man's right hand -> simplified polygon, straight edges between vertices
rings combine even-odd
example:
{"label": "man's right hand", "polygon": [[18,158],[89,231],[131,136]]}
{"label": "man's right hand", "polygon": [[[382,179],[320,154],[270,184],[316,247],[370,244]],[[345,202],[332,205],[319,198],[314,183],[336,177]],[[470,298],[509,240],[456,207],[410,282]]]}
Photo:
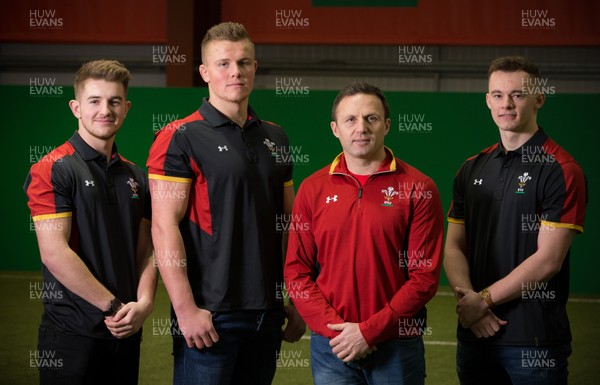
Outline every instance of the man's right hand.
{"label": "man's right hand", "polygon": [[499,331],[500,331],[501,327],[507,325],[509,321],[502,320],[497,317],[491,310],[488,310],[486,314],[481,318],[473,323],[470,328],[477,338],[488,338],[494,335]]}
{"label": "man's right hand", "polygon": [[195,307],[192,311],[177,315],[178,324],[189,348],[196,348],[201,349],[210,347],[219,341],[219,337],[213,325],[212,318],[212,313],[209,311]]}

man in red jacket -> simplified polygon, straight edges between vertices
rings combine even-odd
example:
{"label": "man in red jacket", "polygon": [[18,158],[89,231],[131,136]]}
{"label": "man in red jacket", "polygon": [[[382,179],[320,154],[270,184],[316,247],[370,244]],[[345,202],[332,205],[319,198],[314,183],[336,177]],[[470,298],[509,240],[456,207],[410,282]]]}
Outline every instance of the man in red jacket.
{"label": "man in red jacket", "polygon": [[316,385],[333,383],[356,384],[424,384],[425,362],[422,335],[431,333],[426,324],[426,304],[435,294],[439,281],[443,242],[444,218],[438,191],[433,181],[416,169],[395,157],[390,149],[384,146],[384,139],[390,128],[389,106],[381,90],[367,83],[356,82],[343,89],[336,98],[333,105],[331,128],[344,150],[332,163],[309,177],[301,184],[294,206],[285,270],[286,287],[298,310],[312,331],[311,342],[312,371]]}

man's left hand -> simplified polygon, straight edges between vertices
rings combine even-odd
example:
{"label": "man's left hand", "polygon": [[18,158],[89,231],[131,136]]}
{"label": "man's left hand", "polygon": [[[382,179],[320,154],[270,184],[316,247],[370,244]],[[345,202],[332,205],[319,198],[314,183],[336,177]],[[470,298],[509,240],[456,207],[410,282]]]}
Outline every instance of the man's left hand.
{"label": "man's left hand", "polygon": [[484,300],[481,298],[480,294],[472,290],[456,287],[455,290],[460,298],[456,306],[456,310],[462,327],[469,328],[477,321],[487,314],[488,307]]}
{"label": "man's left hand", "polygon": [[104,321],[106,326],[113,336],[120,339],[130,337],[139,331],[148,315],[152,312],[152,305],[139,302],[129,302],[121,307],[114,316],[106,317]]}
{"label": "man's left hand", "polygon": [[327,325],[329,329],[342,332],[331,340],[330,343],[333,352],[339,358],[345,362],[348,362],[364,358],[369,354],[377,350],[376,347],[369,347],[361,332],[357,323],[344,323],[340,324],[329,324]]}
{"label": "man's left hand", "polygon": [[297,342],[304,334],[306,330],[306,325],[304,321],[299,314],[295,306],[291,304],[285,306],[284,309],[287,319],[287,324],[285,329],[283,332],[283,340],[287,342]]}

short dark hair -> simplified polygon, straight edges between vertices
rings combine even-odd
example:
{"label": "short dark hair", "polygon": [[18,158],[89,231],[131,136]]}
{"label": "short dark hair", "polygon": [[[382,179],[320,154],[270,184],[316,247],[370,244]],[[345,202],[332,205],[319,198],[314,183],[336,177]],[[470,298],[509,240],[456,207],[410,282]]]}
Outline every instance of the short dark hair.
{"label": "short dark hair", "polygon": [[345,87],[339,92],[334,100],[332,111],[332,120],[335,121],[336,119],[336,110],[341,100],[347,97],[359,94],[364,94],[377,96],[380,100],[383,106],[384,110],[384,118],[387,119],[389,118],[390,110],[389,105],[385,96],[381,90],[377,87],[366,82],[360,81],[355,81]]}
{"label": "short dark hair", "polygon": [[246,29],[242,24],[233,22],[223,22],[212,27],[207,31],[201,43],[201,50],[203,53],[210,42],[217,41],[224,41],[237,42],[247,40],[251,45],[254,51],[254,45]]}
{"label": "short dark hair", "polygon": [[538,78],[540,77],[540,71],[537,65],[532,62],[526,58],[521,56],[506,56],[497,58],[491,62],[488,72],[488,79],[491,77],[492,73],[497,71],[510,72],[523,71],[530,75],[531,77]]}
{"label": "short dark hair", "polygon": [[127,96],[128,84],[132,77],[130,72],[123,64],[118,61],[101,59],[87,62],[82,65],[76,73],[74,83],[74,91],[76,96],[86,79],[104,80],[108,82],[117,82],[122,84],[126,95]]}

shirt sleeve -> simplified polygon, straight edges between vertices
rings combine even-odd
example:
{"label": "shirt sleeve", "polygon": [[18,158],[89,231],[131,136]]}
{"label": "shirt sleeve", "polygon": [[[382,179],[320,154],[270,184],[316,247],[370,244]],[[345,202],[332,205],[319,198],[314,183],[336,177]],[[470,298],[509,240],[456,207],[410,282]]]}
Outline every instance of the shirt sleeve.
{"label": "shirt sleeve", "polygon": [[193,179],[194,175],[190,160],[190,150],[189,143],[180,130],[180,126],[170,125],[157,133],[154,141],[150,149],[149,156],[147,161],[148,175],[149,179],[159,179],[180,182],[188,182]]}
{"label": "shirt sleeve", "polygon": [[66,166],[62,159],[59,159],[54,162],[44,161],[48,157],[33,165],[26,180],[24,188],[28,201],[28,205],[33,221],[61,218],[72,216],[73,205],[72,192],[73,186],[66,174]]}
{"label": "shirt sleeve", "polygon": [[585,210],[587,202],[587,182],[582,170],[578,164],[574,161],[570,161],[553,168],[551,173],[543,188],[544,188],[542,204],[541,223],[547,226],[573,229],[580,233],[583,233],[584,227]]}
{"label": "shirt sleeve", "polygon": [[307,199],[307,193],[303,185],[301,185],[294,203],[284,273],[288,295],[293,301],[300,314],[312,331],[331,339],[340,333],[327,328],[328,323],[333,324],[345,322],[329,303],[319,288],[316,282],[318,274],[317,248],[312,230],[312,214]]}
{"label": "shirt sleeve", "polygon": [[456,175],[454,179],[453,188],[453,194],[451,204],[447,216],[448,222],[453,223],[464,224],[465,212],[465,187],[466,169],[467,165],[465,161],[461,167]]}
{"label": "shirt sleeve", "polygon": [[151,221],[152,217],[151,202],[151,197],[149,188],[148,177],[147,173],[144,173],[144,198],[145,200],[143,217]]}
{"label": "shirt sleeve", "polygon": [[286,165],[285,175],[284,180],[284,186],[288,187],[289,186],[293,186],[293,165],[290,161],[290,164]]}
{"label": "shirt sleeve", "polygon": [[[359,325],[362,334],[369,346],[373,346],[386,340],[414,334],[415,326],[406,327],[403,331],[403,320],[413,318],[422,311],[426,304],[436,293],[439,283],[443,250],[444,216],[438,189],[432,180],[428,180],[426,191],[431,193],[419,198],[414,198],[413,218],[408,231],[406,254],[408,258],[407,266],[408,274],[408,280],[392,298],[384,308]],[[413,325],[410,323],[405,321],[405,325]]]}

